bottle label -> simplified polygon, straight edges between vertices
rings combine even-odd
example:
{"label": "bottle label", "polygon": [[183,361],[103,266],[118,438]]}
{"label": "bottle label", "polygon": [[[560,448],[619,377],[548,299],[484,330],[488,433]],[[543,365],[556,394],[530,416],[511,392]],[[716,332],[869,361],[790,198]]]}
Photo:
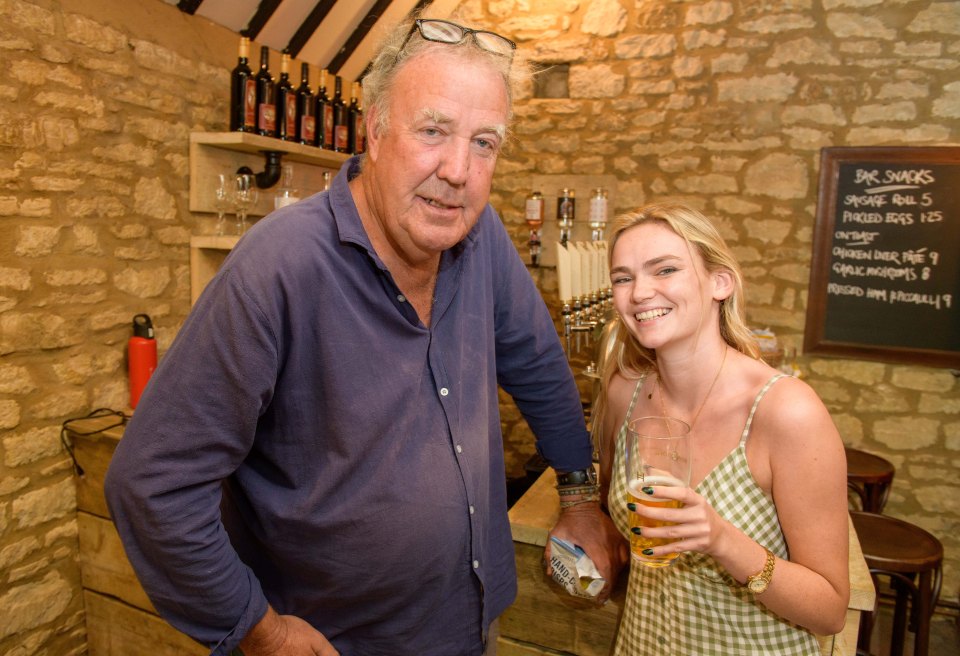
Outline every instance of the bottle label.
{"label": "bottle label", "polygon": [[332,147],[334,139],[334,116],[333,107],[328,104],[324,107],[323,116],[323,146],[327,146]]}
{"label": "bottle label", "polygon": [[272,134],[276,132],[276,106],[266,103],[260,103],[259,122],[258,126],[260,131],[265,131]]}
{"label": "bottle label", "polygon": [[296,104],[292,96],[288,96],[285,109],[285,134],[288,139],[292,139],[296,136],[297,114]]}
{"label": "bottle label", "polygon": [[358,154],[364,152],[364,126],[362,113],[358,112],[354,119],[354,125],[355,145],[354,152]]}
{"label": "bottle label", "polygon": [[348,126],[344,125],[335,126],[335,150],[344,151],[348,148]]}
{"label": "bottle label", "polygon": [[314,116],[308,116],[304,115],[301,120],[301,141],[307,143],[313,143],[316,135],[316,121]]}
{"label": "bottle label", "polygon": [[257,122],[256,119],[256,80],[251,77],[244,81],[243,110],[243,127],[248,128],[252,130],[256,129]]}
{"label": "bottle label", "polygon": [[593,197],[590,202],[590,221],[591,225],[606,223],[607,217],[607,199],[603,197]]}
{"label": "bottle label", "polygon": [[543,211],[544,203],[542,198],[528,198],[526,201],[526,213],[525,218],[528,223],[540,225],[543,221]]}

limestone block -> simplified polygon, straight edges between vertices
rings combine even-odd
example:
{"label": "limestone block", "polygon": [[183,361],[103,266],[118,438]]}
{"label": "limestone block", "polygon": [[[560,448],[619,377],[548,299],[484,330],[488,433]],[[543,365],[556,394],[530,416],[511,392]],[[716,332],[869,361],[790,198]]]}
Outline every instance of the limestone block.
{"label": "limestone block", "polygon": [[714,48],[722,45],[726,38],[726,31],[722,29],[714,31],[699,29],[685,31],[682,36],[684,47],[687,51],[707,47]]}
{"label": "limestone block", "polygon": [[720,23],[726,20],[733,15],[733,7],[732,3],[720,0],[710,0],[708,2],[690,7],[687,11],[685,17],[685,24],[690,25],[705,24],[712,25]]}
{"label": "limestone block", "polygon": [[750,32],[755,32],[769,34],[775,34],[783,32],[804,29],[810,29],[815,27],[816,23],[811,17],[798,14],[776,14],[749,21],[744,21],[739,24],[740,29]]}
{"label": "limestone block", "polygon": [[781,221],[772,219],[764,220],[748,219],[744,220],[743,225],[749,238],[756,239],[767,244],[782,244],[792,229],[792,223],[788,221]]}
{"label": "limestone block", "polygon": [[779,67],[789,64],[809,65],[816,64],[836,66],[841,64],[841,60],[832,53],[829,45],[820,40],[816,40],[809,37],[804,37],[783,42],[778,42],[771,57],[766,63],[766,67]]}
{"label": "limestone block", "polygon": [[609,64],[601,64],[593,66],[575,65],[570,67],[569,78],[569,92],[571,98],[609,98],[618,96],[623,92],[626,83],[625,76],[615,72]]}
{"label": "limestone block", "polygon": [[563,63],[583,61],[591,49],[591,40],[588,36],[544,39],[542,34],[537,34],[537,40],[529,46],[529,55],[532,61],[544,63]]}
{"label": "limestone block", "polygon": [[20,226],[19,231],[19,239],[15,249],[16,255],[24,257],[34,257],[49,254],[57,244],[59,237],[59,227],[53,226]]}
{"label": "limestone block", "polygon": [[678,156],[667,156],[659,157],[657,161],[658,167],[662,171],[674,173],[684,171],[696,170],[699,166],[701,161],[700,157],[688,155],[680,155]]}
{"label": "limestone block", "polygon": [[915,367],[898,367],[893,369],[892,378],[892,383],[901,388],[921,391],[947,393],[953,391],[957,386],[956,378],[948,371],[935,369]]}
{"label": "limestone block", "polygon": [[676,83],[672,80],[665,80],[656,82],[641,80],[639,81],[635,80],[630,83],[630,91],[631,95],[645,96],[648,95],[662,95],[671,93],[676,90]]}
{"label": "limestone block", "polygon": [[890,417],[874,421],[872,433],[875,440],[893,449],[911,451],[934,445],[937,440],[937,435],[940,422],[929,418],[911,417]]}
{"label": "limestone block", "polygon": [[97,232],[89,226],[81,224],[73,225],[72,231],[73,237],[73,247],[78,252],[93,255],[97,255],[102,253],[99,243],[99,237]]}
{"label": "limestone block", "polygon": [[782,153],[774,153],[765,157],[748,167],[745,174],[745,192],[751,195],[759,195],[782,199],[799,198],[804,198],[808,192],[809,182],[808,164],[799,156]]}
{"label": "limestone block", "polygon": [[647,202],[642,182],[634,180],[635,181],[619,182],[617,186],[617,211],[627,211],[636,209],[642,206]]}
{"label": "limestone block", "polygon": [[55,44],[47,43],[41,44],[40,57],[45,60],[52,63],[63,64],[73,61],[73,57],[70,51]]}
{"label": "limestone block", "polygon": [[90,268],[88,269],[74,269],[70,270],[62,269],[53,269],[44,272],[44,282],[48,285],[55,287],[78,285],[86,285],[101,284],[107,280],[107,275],[105,271],[101,269]]}
{"label": "limestone block", "polygon": [[816,374],[830,378],[838,378],[861,386],[870,387],[878,384],[884,379],[885,365],[877,363],[869,363],[860,361],[832,359],[813,359],[810,364],[811,368]]}
{"label": "limestone block", "polygon": [[943,48],[941,43],[930,41],[914,43],[900,42],[894,45],[894,54],[910,57],[931,57],[935,58],[941,56]]}
{"label": "limestone block", "polygon": [[128,40],[125,35],[111,28],[98,23],[86,17],[75,14],[64,14],[63,19],[66,36],[68,40],[103,53],[113,53],[124,50],[128,44]]}
{"label": "limestone block", "polygon": [[960,422],[953,422],[951,423],[944,424],[943,428],[946,439],[945,445],[948,450],[955,451],[960,451]]}
{"label": "limestone block", "polygon": [[160,295],[166,288],[171,279],[169,267],[162,265],[162,266],[139,269],[128,267],[112,276],[113,283],[120,290],[139,298],[152,298]]}
{"label": "limestone block", "polygon": [[10,587],[6,593],[0,596],[0,608],[5,609],[0,615],[0,640],[43,625],[53,621],[65,611],[73,599],[74,593],[69,582],[62,578],[58,572],[51,571],[39,581]]}
{"label": "limestone block", "polygon": [[83,334],[67,323],[63,317],[49,312],[8,312],[0,315],[0,354],[10,353],[18,350],[53,349],[69,346],[83,342],[85,338]]}
{"label": "limestone block", "polygon": [[25,291],[31,289],[32,285],[30,273],[28,269],[17,269],[6,267],[0,267],[0,287],[3,287],[20,291]]}
{"label": "limestone block", "polygon": [[31,463],[46,457],[55,456],[62,452],[62,447],[60,443],[60,430],[57,424],[41,428],[33,428],[24,432],[18,433],[4,439],[3,444],[5,452],[4,463],[9,467],[15,467]]}
{"label": "limestone block", "polygon": [[847,121],[841,108],[825,103],[819,103],[811,105],[791,105],[784,108],[781,118],[784,123],[790,124],[802,122],[809,122],[824,125],[841,126],[846,125]]}
{"label": "limestone block", "polygon": [[730,156],[727,157],[714,155],[710,157],[711,169],[717,172],[735,172],[741,170],[748,160],[742,157]]}
{"label": "limestone block", "polygon": [[874,386],[862,388],[853,409],[862,412],[875,412],[879,409],[886,413],[901,412],[906,412],[910,410],[912,404],[900,390],[884,382]]}
{"label": "limestone block", "polygon": [[161,144],[178,143],[186,143],[189,139],[190,127],[184,124],[171,122],[149,117],[130,118],[126,123],[127,129],[148,139]]}
{"label": "limestone block", "polygon": [[906,28],[907,32],[914,33],[924,33],[928,32],[953,35],[960,35],[960,6],[955,2],[931,2],[928,7],[920,11],[914,19]]}
{"label": "limestone block", "polygon": [[155,241],[139,241],[134,244],[125,246],[120,246],[114,250],[114,256],[119,260],[145,261],[158,259],[162,255],[161,244]]}
{"label": "limestone block", "polygon": [[[747,295],[751,304],[762,305],[768,305],[772,303],[775,295],[776,287],[773,283],[761,283],[759,284],[751,283]],[[757,249],[750,247],[740,247],[733,249],[738,261],[747,262],[755,262],[763,260],[762,255]]]}
{"label": "limestone block", "polygon": [[679,78],[689,78],[698,76],[704,71],[703,60],[699,57],[682,56],[674,59],[672,66],[673,73]]}
{"label": "limestone block", "polygon": [[77,178],[67,178],[52,176],[34,176],[30,181],[32,189],[38,191],[61,192],[72,192],[81,188],[84,184],[84,180]]}
{"label": "limestone block", "polygon": [[34,391],[37,387],[27,367],[10,364],[0,364],[0,393],[22,395]]}
{"label": "limestone block", "polygon": [[859,124],[875,122],[891,122],[896,121],[913,122],[917,115],[915,104],[911,100],[893,103],[865,105],[856,108],[852,118],[853,122]]}
{"label": "limestone block", "polygon": [[843,442],[850,446],[856,447],[860,445],[864,438],[863,424],[860,418],[856,416],[843,413],[831,413],[831,416]]}
{"label": "limestone block", "polygon": [[717,173],[711,173],[704,175],[680,177],[674,179],[675,187],[685,193],[705,194],[724,193],[734,193],[740,190],[735,177]]}
{"label": "limestone block", "polygon": [[598,175],[606,172],[606,158],[599,156],[574,158],[571,163],[571,170],[574,174],[585,175]]}
{"label": "limestone block", "polygon": [[42,35],[50,36],[55,33],[56,20],[53,12],[31,3],[21,2],[10,2],[4,8],[7,15],[5,20],[9,20],[13,25],[28,32],[35,32]]}
{"label": "limestone block", "polygon": [[880,128],[866,127],[852,127],[848,132],[847,140],[851,143],[873,143],[906,144],[914,145],[947,142],[951,139],[951,132],[949,126],[925,124],[919,126],[900,129],[885,127]]}
{"label": "limestone block", "polygon": [[722,102],[736,102],[749,103],[769,101],[783,102],[794,94],[799,80],[795,75],[784,73],[731,79],[721,79],[717,81],[718,99]]}
{"label": "limestone block", "polygon": [[[960,514],[960,495],[956,495],[956,487],[949,485],[922,485],[917,483],[917,477],[913,477],[915,482],[912,488],[912,493],[926,513],[942,513],[955,516]],[[950,480],[955,480],[955,476],[949,476]],[[923,481],[924,477],[918,480]]]}
{"label": "limestone block", "polygon": [[189,245],[191,234],[188,228],[181,226],[172,226],[168,227],[164,227],[153,232],[160,244],[177,246],[180,245]]}
{"label": "limestone block", "polygon": [[9,429],[18,426],[20,422],[20,416],[21,410],[20,405],[16,400],[0,399],[0,429]]}
{"label": "limestone block", "polygon": [[30,406],[28,414],[31,418],[55,419],[83,414],[89,406],[88,394],[84,389],[77,390],[59,390],[57,394],[45,398],[41,401]]}
{"label": "limestone block", "polygon": [[34,101],[37,105],[50,107],[71,113],[82,114],[90,116],[99,117],[103,115],[105,107],[104,102],[95,96],[67,92],[51,91],[44,91],[39,93],[34,97]]}
{"label": "limestone block", "polygon": [[805,127],[786,128],[783,133],[790,137],[789,145],[796,150],[810,150],[819,152],[821,148],[833,146],[836,142],[836,138],[832,133]]}
{"label": "limestone block", "polygon": [[151,167],[155,164],[156,158],[156,151],[151,148],[144,148],[131,143],[112,145],[108,148],[100,147],[94,147],[91,152],[95,157],[118,162],[133,163],[139,166],[147,167]]}
{"label": "limestone block", "polygon": [[41,544],[36,538],[31,536],[9,544],[0,551],[0,569],[7,570],[12,566],[20,562],[26,557],[40,548]]}
{"label": "limestone block", "polygon": [[[811,379],[808,382],[825,404],[835,404],[848,405],[852,398],[848,390],[841,384],[833,381],[818,379]],[[841,433],[842,437],[845,434]]]}
{"label": "limestone block", "polygon": [[649,35],[635,35],[619,39],[615,42],[614,49],[616,57],[623,59],[636,59],[666,57],[673,54],[677,47],[677,41],[675,36],[671,34],[653,34]]}
{"label": "limestone block", "polygon": [[613,165],[614,170],[627,176],[634,174],[639,167],[639,165],[636,160],[630,157],[615,157]]}
{"label": "limestone block", "polygon": [[13,500],[11,507],[11,518],[16,522],[18,527],[25,528],[38,525],[64,516],[75,511],[76,507],[76,490],[74,482],[71,477],[66,477],[56,483],[35,489],[25,493]]}
{"label": "limestone block", "polygon": [[627,12],[617,0],[593,0],[588,6],[581,23],[581,31],[590,34],[606,37],[618,34],[626,27],[627,19]]}
{"label": "limestone block", "polygon": [[933,109],[932,113],[936,116],[947,118],[960,118],[960,82],[952,82],[943,86],[943,94],[933,102]]}
{"label": "limestone block", "polygon": [[869,38],[885,40],[893,40],[897,34],[896,30],[886,26],[880,18],[865,14],[836,12],[827,14],[827,26],[836,36],[842,39],[857,38]]}
{"label": "limestone block", "polygon": [[741,198],[737,196],[721,196],[713,199],[715,205],[718,210],[728,214],[734,214],[738,215],[759,213],[762,209],[762,206],[756,203]]}
{"label": "limestone block", "polygon": [[137,182],[134,194],[134,202],[135,210],[141,215],[165,221],[171,221],[177,218],[176,204],[174,197],[164,187],[163,181],[158,178],[142,178]]}
{"label": "limestone block", "polygon": [[645,111],[635,113],[631,120],[631,124],[635,126],[648,128],[663,125],[666,117],[665,112],[659,111]]}
{"label": "limestone block", "polygon": [[945,396],[926,393],[922,393],[920,399],[918,407],[920,413],[941,414],[939,413],[954,414],[960,414],[960,395],[956,394]]}

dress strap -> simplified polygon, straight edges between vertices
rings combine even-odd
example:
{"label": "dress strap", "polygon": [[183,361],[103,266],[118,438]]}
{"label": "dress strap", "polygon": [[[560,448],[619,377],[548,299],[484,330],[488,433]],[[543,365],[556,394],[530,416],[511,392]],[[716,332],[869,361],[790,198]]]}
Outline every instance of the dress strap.
{"label": "dress strap", "polygon": [[639,396],[640,389],[641,389],[645,381],[646,376],[644,375],[639,379],[634,391],[628,408],[626,413],[625,420],[625,426],[629,420],[631,416],[637,400]]}
{"label": "dress strap", "polygon": [[779,373],[772,376],[758,393],[754,401],[750,411],[743,431],[741,436],[740,445],[743,446],[748,438],[755,412],[761,400],[774,383],[783,378],[789,377],[789,375],[784,373]]}

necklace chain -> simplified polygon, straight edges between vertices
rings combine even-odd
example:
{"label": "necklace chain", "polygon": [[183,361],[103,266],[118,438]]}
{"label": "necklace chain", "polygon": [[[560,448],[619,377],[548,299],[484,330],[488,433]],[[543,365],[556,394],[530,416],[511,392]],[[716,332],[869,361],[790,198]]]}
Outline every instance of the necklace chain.
{"label": "necklace chain", "polygon": [[[724,351],[720,366],[703,399],[689,423],[691,432],[695,424],[706,404],[720,376],[723,369],[729,347],[725,346]],[[664,398],[659,374],[658,374],[655,382],[657,389],[660,407],[663,416],[669,416],[665,407]]]}

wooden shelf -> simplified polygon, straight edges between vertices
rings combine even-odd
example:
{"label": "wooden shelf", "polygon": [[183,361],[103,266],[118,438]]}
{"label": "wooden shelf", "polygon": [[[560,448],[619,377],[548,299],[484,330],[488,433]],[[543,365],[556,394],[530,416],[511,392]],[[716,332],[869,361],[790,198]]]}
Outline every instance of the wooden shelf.
{"label": "wooden shelf", "polygon": [[195,303],[204,288],[216,273],[231,250],[236,244],[240,237],[236,235],[205,235],[203,236],[191,236],[190,244],[191,305]]}
{"label": "wooden shelf", "polygon": [[[301,197],[305,197],[323,189],[323,172],[336,173],[350,155],[247,133],[235,132],[193,132],[190,136],[190,192],[189,207],[191,212],[215,213],[214,190],[218,173],[235,173],[241,166],[247,166],[256,173],[264,170],[265,160],[263,153],[270,151],[282,153],[281,164],[294,163],[293,185],[300,191]],[[273,209],[274,188],[260,189],[259,200],[249,213],[251,217],[263,216]]]}

